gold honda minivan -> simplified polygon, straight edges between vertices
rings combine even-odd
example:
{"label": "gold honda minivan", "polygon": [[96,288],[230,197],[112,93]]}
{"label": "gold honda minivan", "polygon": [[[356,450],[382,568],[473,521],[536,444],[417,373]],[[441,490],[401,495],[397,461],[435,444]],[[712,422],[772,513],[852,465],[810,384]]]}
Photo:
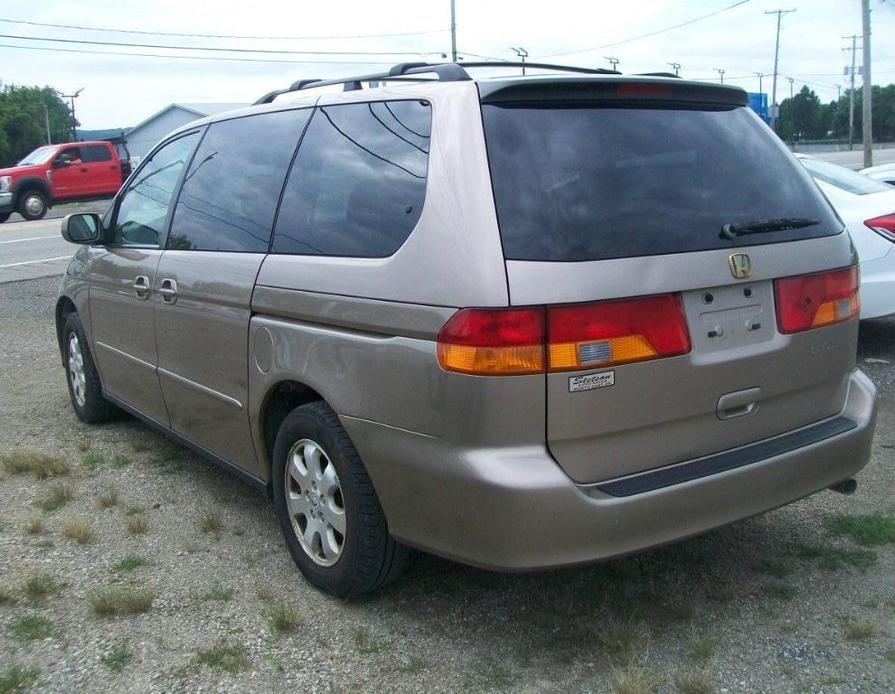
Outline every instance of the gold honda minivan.
{"label": "gold honda minivan", "polygon": [[167,136],[130,176],[105,215],[72,215],[62,222],[64,238],[82,244],[67,270],[55,311],[59,342],[74,411],[85,422],[102,422],[123,409],[269,493],[294,561],[313,584],[341,596],[372,591],[398,575],[411,547],[494,570],[530,570],[596,561],[691,536],[831,488],[848,492],[869,456],[876,411],[876,388],[856,366],[859,302],[857,257],[843,225],[803,168],[748,107],[742,89],[657,75],[628,76],[609,71],[526,64],[529,74],[507,76],[507,64],[401,64],[385,74],[295,83],[247,108],[194,122]]}

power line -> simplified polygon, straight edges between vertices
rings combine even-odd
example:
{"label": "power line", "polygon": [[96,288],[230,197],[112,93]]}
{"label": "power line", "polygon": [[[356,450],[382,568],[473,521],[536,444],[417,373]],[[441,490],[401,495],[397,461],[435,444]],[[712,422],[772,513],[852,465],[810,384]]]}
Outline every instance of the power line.
{"label": "power line", "polygon": [[172,50],[203,51],[233,53],[276,54],[296,55],[369,55],[441,55],[441,51],[353,51],[287,50],[190,46],[179,46],[159,44],[128,43],[120,42],[85,40],[0,34],[0,38],[33,41],[40,41],[71,44],[121,47],[130,48],[144,48]]}
{"label": "power line", "polygon": [[449,31],[445,29],[372,34],[313,36],[276,36],[242,35],[170,32],[128,29],[51,23],[0,18],[0,22],[13,24],[101,32],[141,35],[233,39],[278,40],[328,40],[370,38],[380,38],[440,34]]}
{"label": "power line", "polygon": [[0,43],[0,48],[7,48],[23,50],[59,52],[98,55],[157,58],[179,60],[194,60],[257,63],[292,64],[301,65],[311,64],[332,65],[393,65],[395,61],[379,61],[359,60],[353,61],[341,60],[297,60],[266,58],[244,58],[208,56],[171,55],[120,51],[107,51],[84,49],[25,46]]}
{"label": "power line", "polygon": [[539,55],[538,58],[546,58],[579,54],[616,46],[654,36],[693,24],[728,11],[750,2],[750,0],[739,0],[739,1],[720,9],[668,27],[614,42],[568,52],[563,52]]}

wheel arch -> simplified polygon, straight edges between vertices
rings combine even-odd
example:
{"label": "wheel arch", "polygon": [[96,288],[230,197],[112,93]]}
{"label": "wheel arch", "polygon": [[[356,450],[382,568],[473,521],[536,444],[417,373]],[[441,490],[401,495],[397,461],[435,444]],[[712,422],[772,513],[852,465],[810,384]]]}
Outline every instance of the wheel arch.
{"label": "wheel arch", "polygon": [[282,423],[288,414],[297,408],[308,403],[321,401],[326,402],[325,398],[313,388],[299,381],[290,379],[285,379],[272,384],[268,389],[264,397],[259,413],[258,425],[260,443],[263,447],[262,456],[267,465],[268,488],[270,485],[270,472],[273,461],[273,449],[277,434]]}
{"label": "wheel arch", "polygon": [[67,317],[73,313],[77,313],[77,308],[74,302],[70,297],[63,295],[58,298],[55,308],[55,320],[58,346],[63,363],[65,367],[65,355],[63,343],[63,331]]}
{"label": "wheel arch", "polygon": [[13,190],[14,196],[13,205],[17,210],[22,194],[32,190],[37,190],[43,194],[46,200],[48,208],[53,206],[53,198],[51,189],[46,180],[36,176],[29,176],[17,181]]}

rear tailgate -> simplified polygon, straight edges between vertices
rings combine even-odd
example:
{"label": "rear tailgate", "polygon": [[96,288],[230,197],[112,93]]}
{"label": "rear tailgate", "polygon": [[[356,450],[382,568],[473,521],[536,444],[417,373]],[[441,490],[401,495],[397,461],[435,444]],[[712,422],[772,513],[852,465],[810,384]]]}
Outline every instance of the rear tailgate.
{"label": "rear tailgate", "polygon": [[[847,234],[808,176],[767,128],[742,105],[742,92],[671,80],[620,80],[540,83],[533,94],[519,86],[482,93],[484,125],[512,304],[546,306],[548,341],[562,343],[563,353],[548,345],[547,387],[547,441],[554,458],[579,483],[603,481],[759,441],[835,415],[844,404],[847,377],[855,362],[857,320],[831,321],[831,325],[787,334],[778,326],[774,279],[847,267],[855,261]],[[724,238],[723,225],[771,219],[806,219],[804,226]],[[657,295],[659,300],[616,305],[601,303]],[[623,324],[622,339],[593,337]],[[674,329],[686,332],[685,350],[673,337]],[[851,317],[851,306],[843,303],[841,317]]]}

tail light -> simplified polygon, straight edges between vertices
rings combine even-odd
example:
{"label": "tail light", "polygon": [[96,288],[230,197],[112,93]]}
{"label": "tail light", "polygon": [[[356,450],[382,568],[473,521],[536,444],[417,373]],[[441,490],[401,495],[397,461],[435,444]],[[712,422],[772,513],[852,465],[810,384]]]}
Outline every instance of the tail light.
{"label": "tail light", "polygon": [[596,368],[684,354],[690,351],[690,341],[679,295],[666,295],[639,299],[557,307],[516,309],[464,309],[456,313],[443,327],[438,338],[438,361],[445,370],[478,375],[514,375]]}
{"label": "tail light", "polygon": [[868,220],[864,222],[865,225],[888,240],[895,243],[895,214],[890,214]]}
{"label": "tail light", "polygon": [[775,280],[775,296],[778,327],[781,333],[793,333],[842,322],[858,315],[860,310],[859,287],[859,273],[857,266],[834,271]]}

